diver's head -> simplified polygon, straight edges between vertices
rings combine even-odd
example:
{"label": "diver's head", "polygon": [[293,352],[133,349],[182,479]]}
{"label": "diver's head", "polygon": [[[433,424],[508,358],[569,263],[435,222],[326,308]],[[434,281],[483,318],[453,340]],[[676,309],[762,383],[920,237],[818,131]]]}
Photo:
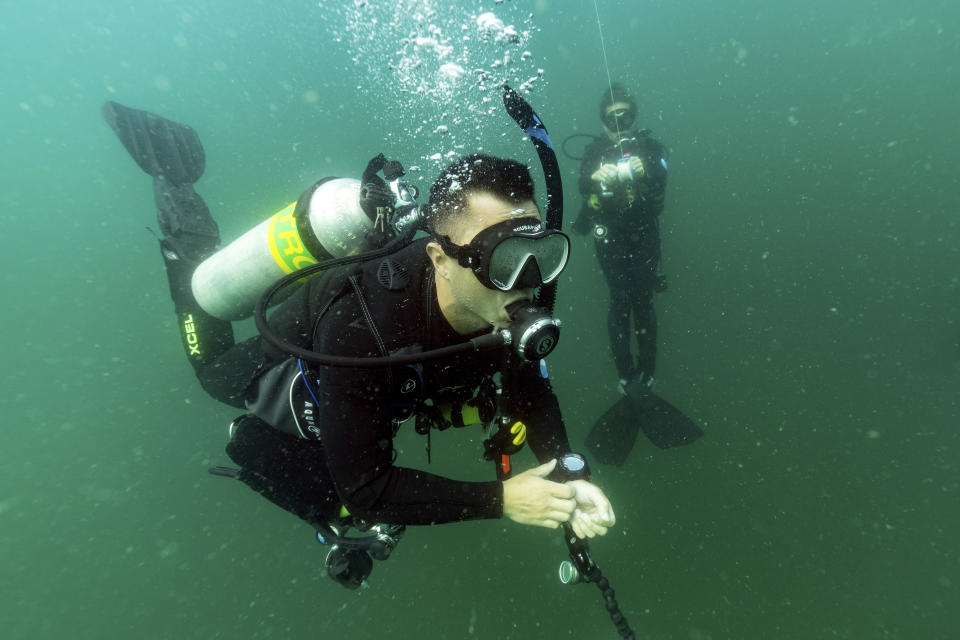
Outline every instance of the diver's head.
{"label": "diver's head", "polygon": [[438,298],[445,317],[456,331],[465,334],[491,327],[500,328],[508,326],[512,319],[505,307],[519,300],[530,300],[536,288],[557,278],[565,266],[569,252],[569,241],[564,234],[543,227],[534,197],[533,182],[526,167],[515,161],[476,154],[461,159],[449,166],[431,187],[429,206],[429,227],[434,240],[427,245],[427,251],[435,268]]}
{"label": "diver's head", "polygon": [[616,142],[626,135],[631,134],[637,129],[637,106],[635,100],[621,84],[613,83],[610,88],[604,91],[600,104],[600,115],[604,130],[608,137]]}
{"label": "diver's head", "polygon": [[481,154],[472,154],[456,160],[444,169],[430,188],[428,207],[428,223],[430,235],[454,235],[456,227],[462,226],[465,219],[473,214],[466,205],[467,199],[475,193],[486,192],[514,205],[526,200],[534,200],[534,183],[526,166],[513,160]]}

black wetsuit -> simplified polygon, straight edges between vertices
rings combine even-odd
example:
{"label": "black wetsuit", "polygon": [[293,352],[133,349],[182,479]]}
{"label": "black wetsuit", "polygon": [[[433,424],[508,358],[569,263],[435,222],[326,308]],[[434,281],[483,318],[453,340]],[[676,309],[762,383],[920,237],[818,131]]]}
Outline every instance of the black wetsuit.
{"label": "black wetsuit", "polygon": [[[249,409],[260,418],[241,422],[227,450],[244,471],[241,478],[274,502],[311,522],[332,517],[343,504],[356,519],[395,524],[428,524],[502,516],[502,485],[499,481],[465,482],[394,465],[393,439],[400,419],[425,409],[427,400],[435,406],[465,401],[500,368],[502,353],[497,351],[458,356],[411,367],[351,368],[315,366],[301,370],[300,362],[267,347],[255,380],[243,392]],[[356,357],[379,356],[400,351],[423,350],[461,343],[470,337],[455,333],[439,311],[431,265],[424,249],[427,240],[419,240],[392,256],[391,269],[406,271],[406,285],[389,290],[378,281],[379,262],[312,279],[271,315],[271,326],[293,344],[327,354]],[[556,398],[538,363],[517,367],[520,402],[514,416],[527,426],[527,443],[542,463],[570,449]],[[422,381],[415,393],[405,395],[396,387],[412,377]],[[371,314],[375,333],[357,296],[360,291]],[[337,295],[331,300],[331,278]]]}
{"label": "black wetsuit", "polygon": [[[586,233],[602,225],[603,234],[597,233],[596,254],[610,291],[608,329],[613,357],[619,376],[628,380],[639,375],[653,377],[656,358],[657,321],[653,304],[653,293],[664,290],[665,282],[659,270],[661,254],[659,228],[659,216],[664,207],[667,176],[666,149],[644,131],[618,145],[605,138],[597,140],[586,148],[581,167],[579,189],[585,200],[574,226],[575,231]],[[632,183],[616,182],[605,189],[590,177],[603,164],[616,164],[626,154],[638,157],[643,161],[644,175],[635,177]],[[635,361],[631,354],[631,335],[636,336],[638,353]]]}

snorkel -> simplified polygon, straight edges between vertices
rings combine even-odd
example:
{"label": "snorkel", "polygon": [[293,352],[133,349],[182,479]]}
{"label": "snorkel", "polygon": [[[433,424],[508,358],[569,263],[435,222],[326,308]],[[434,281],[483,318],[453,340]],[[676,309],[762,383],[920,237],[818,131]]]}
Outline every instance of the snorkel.
{"label": "snorkel", "polygon": [[[546,229],[561,230],[563,217],[563,196],[562,183],[559,165],[550,137],[545,126],[529,104],[515,91],[507,85],[503,85],[503,100],[507,112],[529,137],[537,152],[543,170],[546,187]],[[537,306],[544,308],[547,312],[552,314],[556,299],[557,282],[553,281],[541,287],[535,301]]]}
{"label": "snorkel", "polygon": [[[376,357],[347,357],[321,353],[299,347],[284,340],[268,325],[267,312],[270,302],[281,290],[302,279],[338,266],[373,260],[392,254],[411,243],[417,231],[425,230],[425,220],[421,212],[408,201],[393,210],[389,220],[378,216],[378,223],[388,226],[396,235],[387,245],[369,252],[320,262],[286,275],[267,288],[257,301],[254,311],[255,324],[264,340],[281,351],[307,362],[328,366],[353,367],[376,367],[415,364],[465,353],[498,349],[509,345],[521,359],[536,361],[546,356],[557,344],[560,322],[552,317],[557,287],[556,280],[541,286],[534,302],[513,303],[508,310],[514,321],[510,327],[454,345],[427,351]],[[503,98],[506,111],[527,134],[535,147],[544,171],[547,199],[546,228],[559,230],[562,225],[562,186],[559,167],[548,132],[530,105],[508,85],[503,85]],[[381,155],[371,161],[364,175],[366,185],[375,185],[363,191],[377,206],[384,206],[380,199],[389,200],[390,188],[376,174],[381,168],[391,184],[403,173],[394,163],[387,162]]]}

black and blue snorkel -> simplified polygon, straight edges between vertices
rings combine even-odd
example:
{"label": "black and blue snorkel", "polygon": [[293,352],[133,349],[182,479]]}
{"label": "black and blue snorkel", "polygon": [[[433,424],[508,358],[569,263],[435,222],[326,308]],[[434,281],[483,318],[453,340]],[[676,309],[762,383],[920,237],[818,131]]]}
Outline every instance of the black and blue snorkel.
{"label": "black and blue snorkel", "polygon": [[[503,85],[503,103],[508,114],[529,137],[537,152],[544,174],[546,189],[546,229],[561,230],[563,217],[563,190],[559,164],[547,129],[529,104],[515,91],[507,85]],[[541,287],[536,299],[536,304],[552,313],[556,300],[557,284],[555,280]]]}

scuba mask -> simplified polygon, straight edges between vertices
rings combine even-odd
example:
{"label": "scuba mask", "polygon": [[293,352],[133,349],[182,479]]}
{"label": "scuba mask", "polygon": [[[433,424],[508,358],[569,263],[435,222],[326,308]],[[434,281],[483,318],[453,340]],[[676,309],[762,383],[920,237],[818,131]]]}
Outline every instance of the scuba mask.
{"label": "scuba mask", "polygon": [[614,109],[603,114],[602,121],[605,126],[612,131],[626,131],[632,128],[636,119],[636,109],[629,108],[624,108]]}
{"label": "scuba mask", "polygon": [[444,252],[464,267],[472,270],[483,285],[493,290],[508,291],[514,289],[529,289],[553,282],[565,268],[569,257],[570,241],[564,233],[554,229],[544,229],[539,220],[528,216],[497,223],[481,231],[466,245],[457,245],[447,236],[437,236],[437,240]]}

